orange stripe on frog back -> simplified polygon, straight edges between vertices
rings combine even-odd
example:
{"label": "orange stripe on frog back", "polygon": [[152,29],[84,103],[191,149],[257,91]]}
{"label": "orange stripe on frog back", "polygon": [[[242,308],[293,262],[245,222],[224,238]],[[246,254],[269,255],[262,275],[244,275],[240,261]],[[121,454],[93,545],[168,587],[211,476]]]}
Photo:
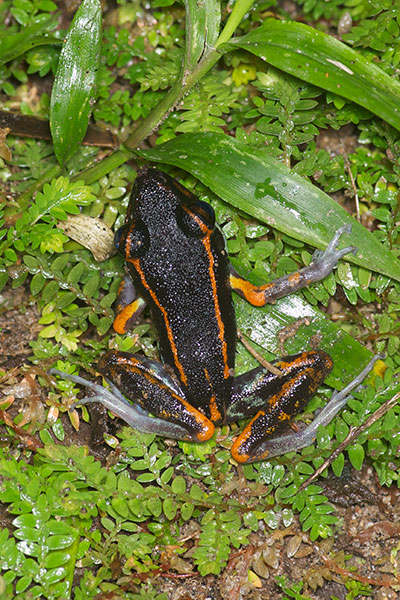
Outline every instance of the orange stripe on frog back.
{"label": "orange stripe on frog back", "polygon": [[149,293],[152,299],[159,310],[163,317],[171,350],[173,355],[174,362],[179,373],[181,382],[185,385],[187,385],[187,378],[183,366],[180,361],[172,330],[166,310],[160,303],[156,294],[148,283],[141,267],[139,259],[127,258],[127,261],[133,265],[141,280],[142,284]]}
{"label": "orange stripe on frog back", "polygon": [[205,236],[202,240],[202,242],[205,248],[208,259],[209,267],[209,275],[214,303],[214,311],[217,323],[219,333],[218,334],[221,344],[224,367],[223,375],[225,379],[228,379],[231,375],[228,362],[227,344],[225,338],[225,328],[220,309],[217,290],[217,284],[214,269],[214,258],[212,252],[210,240],[212,230],[195,214],[191,211],[185,208],[186,211],[198,225]]}

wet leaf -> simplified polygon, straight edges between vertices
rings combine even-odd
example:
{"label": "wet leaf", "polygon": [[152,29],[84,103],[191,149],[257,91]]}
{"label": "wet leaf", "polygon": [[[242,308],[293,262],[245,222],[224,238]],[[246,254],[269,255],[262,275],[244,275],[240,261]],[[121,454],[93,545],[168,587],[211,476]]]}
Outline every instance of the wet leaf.
{"label": "wet leaf", "polygon": [[24,27],[20,32],[14,32],[7,35],[2,34],[0,41],[0,67],[35,47],[48,44],[60,44],[62,41],[54,37],[45,35],[45,33],[49,28],[52,17],[48,15],[43,15],[39,21],[28,27]]}
{"label": "wet leaf", "polygon": [[359,443],[355,443],[347,449],[347,453],[351,463],[353,467],[357,470],[361,470],[363,463],[365,455],[364,447]]}
{"label": "wet leaf", "polygon": [[72,239],[78,242],[91,251],[96,261],[99,262],[103,261],[115,253],[114,240],[114,234],[111,229],[99,218],[94,218],[83,214],[69,216],[66,220],[58,222],[57,227],[61,229]]}
{"label": "wet leaf", "polygon": [[50,117],[50,125],[56,157],[61,165],[68,158],[74,154],[85,135],[91,112],[100,55],[101,27],[101,5],[99,0],[83,0],[73,19],[61,52],[60,58],[51,96]]}
{"label": "wet leaf", "polygon": [[262,26],[228,44],[232,48],[243,48],[282,70],[308,82],[346,98],[366,108],[400,130],[400,83],[388,75],[376,65],[365,58],[359,53],[333,37],[301,23],[266,18]]}
{"label": "wet leaf", "polygon": [[221,15],[220,3],[215,0],[205,0],[203,3],[196,0],[188,0],[187,4],[187,35],[185,65],[185,69],[190,70],[194,68],[203,54],[207,46],[212,47],[217,40]]}

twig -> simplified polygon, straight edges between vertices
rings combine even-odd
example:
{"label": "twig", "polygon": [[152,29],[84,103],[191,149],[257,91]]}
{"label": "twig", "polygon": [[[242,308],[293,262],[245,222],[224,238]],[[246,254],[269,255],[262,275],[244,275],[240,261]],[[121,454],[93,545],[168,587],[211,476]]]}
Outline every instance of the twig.
{"label": "twig", "polygon": [[393,407],[396,405],[400,397],[400,391],[397,394],[383,404],[371,415],[368,418],[363,424],[358,427],[351,427],[347,436],[317,470],[300,486],[298,492],[302,491],[323,472],[326,468],[330,466],[343,450],[353,442],[357,437],[388,412]]}
{"label": "twig", "polygon": [[238,329],[237,333],[237,337],[254,358],[264,367],[269,371],[279,377],[283,377],[283,373],[279,369],[269,362],[265,360],[263,356],[251,346],[251,345],[241,332]]}

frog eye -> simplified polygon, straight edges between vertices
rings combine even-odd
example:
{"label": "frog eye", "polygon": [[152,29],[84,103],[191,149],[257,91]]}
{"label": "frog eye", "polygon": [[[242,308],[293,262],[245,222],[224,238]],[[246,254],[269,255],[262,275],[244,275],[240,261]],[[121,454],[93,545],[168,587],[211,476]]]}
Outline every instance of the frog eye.
{"label": "frog eye", "polygon": [[147,251],[149,243],[147,230],[143,227],[138,226],[136,223],[135,226],[130,225],[126,225],[120,228],[116,233],[114,240],[115,245],[118,251],[127,258],[137,258],[143,255]]}
{"label": "frog eye", "polygon": [[203,201],[198,200],[192,204],[191,207],[192,212],[198,216],[209,229],[213,229],[215,225],[215,214],[214,210],[211,205]]}
{"label": "frog eye", "polygon": [[186,234],[195,237],[203,237],[209,234],[213,231],[215,224],[215,216],[214,211],[210,205],[201,201],[196,201],[187,205],[179,205],[177,209],[177,223]]}

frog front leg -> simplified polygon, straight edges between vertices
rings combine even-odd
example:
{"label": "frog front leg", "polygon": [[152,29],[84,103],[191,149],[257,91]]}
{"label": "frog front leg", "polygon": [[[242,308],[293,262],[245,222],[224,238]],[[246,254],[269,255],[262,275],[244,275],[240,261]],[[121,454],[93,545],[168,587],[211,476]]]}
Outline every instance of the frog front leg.
{"label": "frog front leg", "polygon": [[358,250],[353,246],[349,246],[339,250],[337,247],[342,234],[351,232],[351,225],[345,225],[337,230],[327,247],[325,251],[316,251],[313,256],[313,259],[310,265],[298,271],[284,276],[276,280],[260,286],[253,285],[242,277],[231,267],[231,272],[230,281],[232,289],[254,306],[263,306],[280,298],[288,295],[310,284],[323,279],[330,274],[341,258],[349,253],[355,254]]}
{"label": "frog front leg", "polygon": [[287,421],[301,411],[315,393],[332,368],[333,363],[329,355],[322,351],[310,351],[283,358],[274,364],[281,371],[282,376],[275,375],[262,367],[257,368],[235,379],[233,385],[232,400],[227,413],[227,421],[231,422],[253,414],[255,416],[235,441],[231,450],[232,456],[240,463],[251,462],[266,459],[269,455],[269,449],[265,447],[265,442]]}
{"label": "frog front leg", "polygon": [[116,313],[116,316],[113,323],[113,327],[116,332],[121,335],[131,329],[135,321],[136,321],[146,305],[145,300],[141,297],[136,295],[136,291],[130,276],[125,276],[121,282],[117,296],[117,301],[115,309]]}

